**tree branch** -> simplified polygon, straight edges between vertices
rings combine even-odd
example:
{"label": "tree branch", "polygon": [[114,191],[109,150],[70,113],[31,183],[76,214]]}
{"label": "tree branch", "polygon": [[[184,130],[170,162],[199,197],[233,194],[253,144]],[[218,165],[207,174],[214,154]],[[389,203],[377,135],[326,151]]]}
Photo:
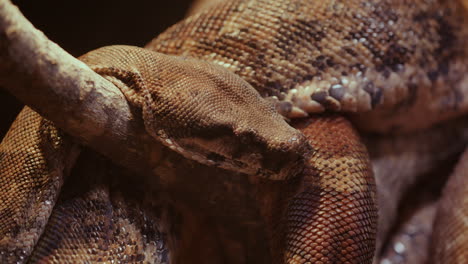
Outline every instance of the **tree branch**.
{"label": "tree branch", "polygon": [[43,33],[38,30],[7,0],[0,0],[0,85],[26,104],[48,119],[53,121],[56,125],[80,141],[115,161],[133,169],[146,170],[151,166],[150,161],[159,156],[162,146],[156,142],[146,133],[140,117],[135,117],[121,92],[112,84],[91,70],[82,62],[73,57],[47,38]]}

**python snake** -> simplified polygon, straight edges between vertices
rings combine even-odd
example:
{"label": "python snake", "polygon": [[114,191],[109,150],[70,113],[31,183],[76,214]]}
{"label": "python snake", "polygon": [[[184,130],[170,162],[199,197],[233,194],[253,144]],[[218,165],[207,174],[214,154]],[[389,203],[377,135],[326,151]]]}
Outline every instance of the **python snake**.
{"label": "python snake", "polygon": [[[370,263],[374,254],[377,219],[375,188],[366,149],[347,117],[362,131],[385,133],[407,133],[464,115],[468,105],[464,96],[468,83],[466,9],[457,1],[245,1],[222,3],[177,24],[148,44],[146,49],[122,46],[105,47],[84,55],[80,59],[121,89],[132,106],[142,113],[148,133],[167,147],[160,165],[153,170],[160,180],[143,178],[116,170],[104,161],[94,163],[80,157],[77,168],[67,177],[77,151],[73,143],[50,123],[27,108],[20,115],[1,145],[0,169],[2,192],[0,257],[6,261],[54,262],[103,261],[205,263],[273,262],[302,263]],[[463,244],[457,241],[453,247],[436,247],[437,257],[442,264],[448,256],[463,257]],[[309,118],[290,123],[305,135],[288,126],[274,108],[288,119]],[[346,116],[317,114],[324,111],[349,112]],[[455,180],[460,181],[464,169],[456,169]],[[253,209],[242,208],[253,201]],[[457,225],[460,217],[454,216],[453,225]],[[240,195],[230,200],[223,195]]]}

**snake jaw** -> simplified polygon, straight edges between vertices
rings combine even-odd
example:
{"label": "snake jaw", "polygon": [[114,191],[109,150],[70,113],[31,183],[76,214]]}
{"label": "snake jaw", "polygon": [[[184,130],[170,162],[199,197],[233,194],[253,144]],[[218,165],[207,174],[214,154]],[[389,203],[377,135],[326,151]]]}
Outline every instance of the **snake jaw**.
{"label": "snake jaw", "polygon": [[275,141],[261,136],[257,133],[252,133],[252,130],[241,132],[237,129],[215,129],[218,131],[225,131],[220,135],[215,135],[208,130],[204,136],[181,138],[170,138],[164,131],[160,130],[156,137],[161,139],[161,142],[172,150],[187,158],[209,166],[216,167],[232,171],[274,180],[284,180],[294,177],[300,173],[304,167],[304,163],[310,151],[310,146],[304,136],[298,131],[287,126],[294,133],[283,141]]}

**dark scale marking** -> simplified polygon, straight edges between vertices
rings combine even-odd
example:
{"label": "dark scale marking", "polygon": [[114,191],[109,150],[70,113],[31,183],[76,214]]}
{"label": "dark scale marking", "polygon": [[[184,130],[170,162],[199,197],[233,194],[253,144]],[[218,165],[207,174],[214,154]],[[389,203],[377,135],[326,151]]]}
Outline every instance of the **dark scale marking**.
{"label": "dark scale marking", "polygon": [[314,59],[316,60],[311,61],[311,64],[316,68],[323,72],[323,70],[324,72],[327,68],[332,67],[336,64],[335,63],[331,57],[323,55],[319,55],[319,56]]}
{"label": "dark scale marking", "polygon": [[139,254],[136,256],[136,260],[134,261],[141,262],[145,260],[145,255],[141,254]]}
{"label": "dark scale marking", "polygon": [[382,2],[380,5],[376,6],[372,9],[375,17],[381,18],[382,21],[387,21],[391,20],[396,23],[399,19],[399,15],[395,13],[391,7],[386,3]]}
{"label": "dark scale marking", "polygon": [[299,24],[298,27],[304,32],[298,36],[302,37],[307,36],[313,39],[317,42],[321,41],[322,39],[326,37],[326,35],[321,28],[321,24],[319,21],[315,20],[308,20],[298,19],[295,21]]}
{"label": "dark scale marking", "polygon": [[342,99],[346,91],[344,87],[342,85],[338,84],[337,85],[333,85],[331,89],[330,90],[330,96],[331,96],[339,101]]}
{"label": "dark scale marking", "polygon": [[[436,32],[430,35],[432,43],[438,43],[436,49],[432,52],[437,60],[437,64],[436,69],[428,70],[427,75],[430,81],[434,82],[439,78],[448,74],[449,70],[448,68],[449,61],[453,60],[457,55],[457,49],[452,48],[458,46],[454,31],[456,30],[453,25],[449,24],[444,17],[440,16],[441,12],[447,12],[449,10],[439,10],[440,12],[431,12],[423,11],[416,14],[413,18],[413,20],[421,24],[421,27],[426,28],[434,28],[434,23],[438,24],[435,28]],[[423,57],[420,64],[422,68],[427,67],[427,58]]]}
{"label": "dark scale marking", "polygon": [[422,23],[426,21],[431,18],[431,16],[428,12],[424,11],[423,11],[416,13],[413,17],[413,21],[417,22],[418,23]]}
{"label": "dark scale marking", "polygon": [[[278,31],[280,34],[280,36],[276,38],[275,44],[279,49],[278,51],[285,60],[292,61],[296,61],[297,55],[296,51],[298,47],[302,47],[306,43],[310,43],[309,46],[319,50],[320,48],[318,44],[321,40],[325,38],[326,36],[317,20],[296,20],[292,21],[288,19],[287,21],[282,18],[278,18],[281,22],[281,26]],[[302,67],[299,63],[297,66],[303,68],[307,73],[310,69]],[[291,85],[290,88],[294,88],[294,85]]]}
{"label": "dark scale marking", "polygon": [[344,35],[344,39],[349,41],[356,40],[360,39],[362,36],[361,37],[361,32],[357,31],[350,31],[345,37]]}
{"label": "dark scale marking", "polygon": [[156,102],[160,101],[164,100],[163,99],[157,90],[150,90],[149,93],[148,93],[152,101]]}
{"label": "dark scale marking", "polygon": [[245,27],[243,28],[242,29],[241,27],[240,32],[247,33],[250,31],[249,28]]}
{"label": "dark scale marking", "polygon": [[381,102],[382,97],[383,93],[381,88],[375,86],[373,82],[369,82],[364,86],[364,90],[371,96],[371,104],[372,108],[373,108]]}
{"label": "dark scale marking", "polygon": [[249,41],[246,43],[248,47],[249,46],[251,48],[256,50],[258,47],[257,43],[256,42],[252,40],[253,41]]}
{"label": "dark scale marking", "polygon": [[320,92],[315,92],[315,93],[311,95],[311,99],[322,104],[325,103],[326,99],[326,98],[328,95],[329,94],[325,91],[318,91]]}
{"label": "dark scale marking", "polygon": [[323,61],[327,58],[323,55],[318,55],[320,56],[316,57],[316,61]]}
{"label": "dark scale marking", "polygon": [[437,31],[439,36],[440,36],[438,48],[434,51],[437,56],[441,56],[446,60],[451,59],[452,57],[456,55],[455,53],[454,55],[453,49],[447,47],[451,47],[456,44],[456,38],[454,33],[454,29],[455,30],[453,26],[447,23],[443,17],[438,16],[435,18],[438,23],[438,27]]}
{"label": "dark scale marking", "polygon": [[290,44],[288,40],[283,38],[276,42],[276,45],[280,51],[282,58],[284,58],[286,60],[293,60],[294,54],[295,53],[291,53],[292,51],[291,45]]}
{"label": "dark scale marking", "polygon": [[292,110],[292,103],[287,101],[279,101],[276,106],[277,111],[282,114],[285,115],[289,114]]}
{"label": "dark scale marking", "polygon": [[385,53],[382,57],[382,61],[384,65],[385,65],[391,69],[396,72],[400,70],[400,65],[402,65],[409,61],[411,55],[408,49],[405,47],[395,43],[392,43]]}
{"label": "dark scale marking", "polygon": [[270,81],[265,84],[265,88],[273,93],[273,95],[280,92],[280,91],[284,90],[283,88],[283,84],[279,81]]}
{"label": "dark scale marking", "polygon": [[[371,38],[366,38],[366,41],[361,44],[365,47],[366,47],[366,49],[372,53],[372,57],[373,61],[377,63],[378,62],[383,60],[383,55],[385,54],[382,54],[381,49],[378,45],[375,44],[375,39]],[[380,66],[380,64],[377,64],[376,67]]]}
{"label": "dark scale marking", "polygon": [[390,76],[391,72],[388,68],[385,67],[383,71],[382,70],[382,74],[386,79]]}
{"label": "dark scale marking", "polygon": [[295,52],[296,46],[296,44],[295,46],[296,40],[295,41],[294,36],[291,32],[296,31],[292,25],[291,26],[289,21],[285,21],[281,19],[280,20],[281,26],[278,31],[280,35],[280,36],[276,38],[275,44],[279,49],[278,51],[280,52],[281,56],[287,59],[293,59],[290,57],[296,54]]}
{"label": "dark scale marking", "polygon": [[305,81],[309,81],[313,79],[314,77],[314,75],[310,74],[308,74],[304,76],[303,79]]}
{"label": "dark scale marking", "polygon": [[342,50],[343,50],[347,53],[354,57],[357,57],[358,55],[356,51],[349,47],[345,47],[347,46],[343,47],[342,46]]}

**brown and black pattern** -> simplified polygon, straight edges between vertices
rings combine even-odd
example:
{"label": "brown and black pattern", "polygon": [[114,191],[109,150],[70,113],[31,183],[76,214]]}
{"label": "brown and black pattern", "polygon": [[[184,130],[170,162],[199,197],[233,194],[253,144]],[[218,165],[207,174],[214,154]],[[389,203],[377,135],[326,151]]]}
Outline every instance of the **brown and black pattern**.
{"label": "brown and black pattern", "polygon": [[288,207],[286,218],[284,259],[286,263],[370,263],[374,254],[377,219],[375,184],[366,147],[362,144],[359,136],[346,119],[340,116],[327,115],[294,123],[294,126],[304,133],[315,150],[310,159],[300,189],[293,197]]}
{"label": "brown and black pattern", "polygon": [[45,226],[59,194],[63,183],[74,162],[78,149],[71,141],[50,122],[40,117],[36,112],[26,107],[19,115],[0,145],[0,203],[0,262],[9,263],[24,262],[31,253]]}
{"label": "brown and black pattern", "polygon": [[[313,154],[308,158],[306,140],[285,122],[253,89],[277,104],[277,108],[283,115],[292,118],[326,110],[356,112],[369,123],[360,127],[387,132],[420,128],[451,116],[465,114],[467,103],[463,97],[467,84],[465,10],[457,1],[292,1],[241,0],[224,3],[177,24],[148,45],[149,49],[182,57],[178,59],[131,47],[108,47],[87,54],[83,60],[121,89],[135,108],[142,109],[148,132],[167,146],[159,167],[153,169],[159,190],[163,190],[177,209],[169,214],[170,225],[166,225],[158,207],[150,206],[152,199],[124,195],[123,188],[104,182],[80,182],[85,187],[66,190],[52,212],[64,176],[58,170],[48,175],[48,152],[40,142],[21,140],[28,135],[12,130],[20,139],[18,145],[14,137],[7,137],[2,146],[26,149],[18,162],[4,159],[18,156],[12,151],[2,152],[2,180],[7,179],[6,206],[1,208],[6,227],[2,227],[1,260],[25,262],[34,246],[30,262],[160,262],[239,263],[276,262],[371,263],[375,247],[376,208],[375,187],[366,150],[348,120],[337,116],[314,116],[296,126],[305,133]],[[36,159],[32,154],[40,155],[33,170],[46,177],[60,176],[41,190],[18,191],[15,185],[29,182],[36,172],[26,170],[26,181],[11,172]],[[31,210],[32,217],[22,214],[18,226],[12,209],[27,210],[30,204],[43,208]],[[16,244],[17,237],[29,229],[29,223],[37,225],[29,237]],[[407,121],[419,115],[428,115],[426,119]],[[213,167],[228,168],[239,173],[229,173]],[[267,175],[281,183],[255,177]],[[39,205],[25,198],[32,194]],[[209,166],[184,161],[183,157]],[[55,158],[64,168],[62,156]],[[219,64],[232,72],[227,71],[212,64]],[[47,135],[41,133],[39,139],[48,139]],[[56,131],[38,127],[38,131]]]}
{"label": "brown and black pattern", "polygon": [[122,169],[114,169],[102,158],[88,150],[79,158],[76,168],[66,183],[42,235],[29,258],[29,262],[36,263],[170,263],[167,241],[167,235],[161,226],[163,222],[163,208],[158,205],[157,201],[145,200],[146,195],[144,191],[138,192],[143,184],[137,181],[138,177],[132,179],[131,174],[126,175]]}
{"label": "brown and black pattern", "polygon": [[[147,48],[165,53],[193,57],[217,63],[233,71],[257,89],[262,96],[279,100],[277,108],[288,117],[304,116],[308,113],[330,110],[334,111],[361,112],[377,109],[370,115],[358,114],[363,121],[372,118],[372,123],[359,125],[364,129],[382,132],[390,130],[410,130],[426,127],[437,121],[466,112],[468,108],[468,101],[462,97],[467,87],[468,56],[466,48],[468,44],[467,14],[458,1],[404,1],[400,0],[374,1],[355,0],[351,1],[228,1],[175,25],[150,43]],[[409,125],[408,119],[422,113],[433,116]],[[412,112],[405,116],[403,112]]]}

